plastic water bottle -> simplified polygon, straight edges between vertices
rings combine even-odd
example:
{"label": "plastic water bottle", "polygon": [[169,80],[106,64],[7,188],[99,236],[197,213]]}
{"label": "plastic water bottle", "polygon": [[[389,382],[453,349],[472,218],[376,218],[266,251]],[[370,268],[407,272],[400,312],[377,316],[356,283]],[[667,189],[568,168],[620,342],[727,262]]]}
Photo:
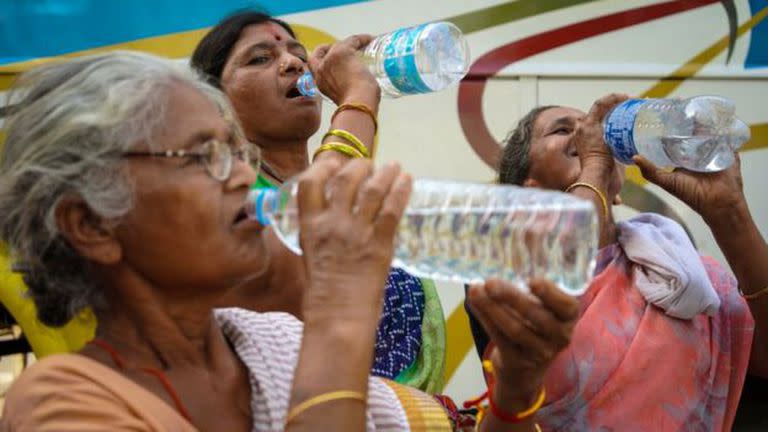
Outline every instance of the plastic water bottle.
{"label": "plastic water bottle", "polygon": [[[377,37],[363,50],[362,55],[379,84],[384,95],[391,97],[439,91],[460,81],[468,71],[470,59],[468,45],[460,29],[450,22],[435,22],[412,27],[404,28]],[[307,71],[298,79],[297,88],[302,95],[313,97],[319,94],[311,73]]]}
{"label": "plastic water bottle", "polygon": [[624,164],[633,164],[632,157],[638,153],[658,166],[667,168],[680,167],[693,171],[704,172],[720,171],[729,167],[735,160],[734,152],[750,139],[750,128],[735,116],[735,106],[732,101],[718,96],[699,96],[688,99],[630,99],[617,106],[606,118],[604,126],[604,137],[607,144],[612,148],[615,158]]}
{"label": "plastic water bottle", "polygon": [[[416,276],[453,282],[470,283],[494,277],[512,281],[525,290],[531,278],[540,277],[552,280],[566,293],[576,295],[583,293],[592,274],[598,241],[598,225],[595,208],[590,202],[566,193],[503,185],[479,184],[420,179],[415,181],[410,201],[398,228],[393,264]],[[278,189],[256,189],[251,191],[246,203],[246,214],[266,225],[271,225],[278,236],[289,249],[300,255],[298,212],[296,200],[297,184],[293,179],[285,183]]]}

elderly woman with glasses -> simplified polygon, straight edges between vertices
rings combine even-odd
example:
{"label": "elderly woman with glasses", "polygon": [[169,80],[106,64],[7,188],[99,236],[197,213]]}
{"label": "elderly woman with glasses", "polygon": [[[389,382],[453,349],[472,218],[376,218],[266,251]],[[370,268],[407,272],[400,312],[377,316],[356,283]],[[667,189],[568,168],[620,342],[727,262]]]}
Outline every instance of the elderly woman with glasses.
{"label": "elderly woman with glasses", "polygon": [[[264,431],[269,430],[453,430],[456,426],[442,406],[426,394],[370,375],[375,331],[382,306],[384,280],[392,258],[394,233],[410,193],[410,179],[393,163],[375,171],[368,161],[318,162],[300,177],[298,194],[303,262],[309,282],[303,304],[303,324],[288,314],[214,308],[231,289],[261,274],[268,262],[261,225],[244,216],[244,201],[258,169],[259,151],[244,138],[222,93],[199,80],[186,66],[136,53],[113,53],[79,58],[37,69],[24,75],[10,98],[16,104],[7,123],[7,140],[0,154],[0,237],[25,269],[25,279],[42,323],[59,326],[86,307],[92,307],[99,320],[95,340],[77,353],[49,356],[26,370],[7,394],[0,430]],[[488,431],[534,431],[531,414],[541,402],[540,381],[553,357],[568,341],[578,305],[546,281],[533,281],[530,296],[505,283],[493,280],[470,290],[474,310],[491,336],[492,410],[479,428]]]}

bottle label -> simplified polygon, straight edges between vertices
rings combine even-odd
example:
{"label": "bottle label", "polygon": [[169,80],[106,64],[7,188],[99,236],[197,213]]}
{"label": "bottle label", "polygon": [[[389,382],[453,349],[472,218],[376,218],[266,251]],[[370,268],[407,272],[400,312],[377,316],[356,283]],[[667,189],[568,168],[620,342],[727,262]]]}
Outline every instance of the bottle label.
{"label": "bottle label", "polygon": [[404,94],[428,93],[432,91],[424,82],[421,78],[416,64],[415,51],[415,47],[419,37],[428,24],[415,27],[406,28],[395,31],[384,50],[384,69],[392,85],[399,91]]}
{"label": "bottle label", "polygon": [[643,99],[630,99],[615,107],[606,120],[604,128],[604,140],[612,150],[615,158],[619,161],[625,164],[633,164],[632,157],[638,153],[634,141],[634,129],[635,121],[638,111],[647,101]]}

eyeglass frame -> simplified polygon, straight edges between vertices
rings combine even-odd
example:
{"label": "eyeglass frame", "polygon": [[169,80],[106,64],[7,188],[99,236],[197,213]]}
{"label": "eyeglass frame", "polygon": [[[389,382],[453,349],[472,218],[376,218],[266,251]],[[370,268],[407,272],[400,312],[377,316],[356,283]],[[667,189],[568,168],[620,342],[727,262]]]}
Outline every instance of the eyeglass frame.
{"label": "eyeglass frame", "polygon": [[[223,182],[230,178],[233,164],[235,157],[247,163],[257,172],[259,172],[262,160],[260,147],[250,141],[246,141],[245,144],[235,148],[228,143],[215,139],[210,139],[203,143],[198,150],[184,150],[134,151],[126,151],[121,154],[125,157],[153,157],[176,158],[195,158],[197,162],[203,165],[210,176],[216,180]],[[224,154],[228,154],[228,161],[221,176],[217,176],[207,159],[213,151],[209,150],[211,145],[219,145],[226,149]],[[247,158],[243,157],[246,149],[253,151],[256,156],[255,158]],[[257,163],[250,163],[255,160]]]}

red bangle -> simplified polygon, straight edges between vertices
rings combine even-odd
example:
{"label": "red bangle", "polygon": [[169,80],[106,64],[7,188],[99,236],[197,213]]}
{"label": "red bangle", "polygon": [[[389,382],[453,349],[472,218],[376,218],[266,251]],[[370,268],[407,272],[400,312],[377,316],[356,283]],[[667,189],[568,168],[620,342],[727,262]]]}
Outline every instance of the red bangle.
{"label": "red bangle", "polygon": [[519,423],[535,414],[541,407],[545,401],[546,397],[545,387],[542,388],[535,402],[527,409],[515,414],[511,414],[503,410],[496,405],[493,399],[495,382],[495,376],[492,363],[487,359],[494,344],[489,343],[484,353],[483,367],[488,388],[485,394],[488,399],[488,403],[491,413],[500,420],[507,423]]}

